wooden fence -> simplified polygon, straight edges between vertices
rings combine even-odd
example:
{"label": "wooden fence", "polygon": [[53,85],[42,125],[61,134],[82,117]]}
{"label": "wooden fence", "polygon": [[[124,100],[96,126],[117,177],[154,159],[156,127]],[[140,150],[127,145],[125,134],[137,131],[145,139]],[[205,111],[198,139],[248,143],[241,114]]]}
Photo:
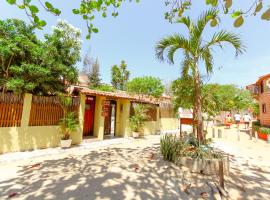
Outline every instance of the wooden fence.
{"label": "wooden fence", "polygon": [[[63,117],[63,110],[60,104],[60,101],[58,97],[54,96],[49,97],[39,96],[33,96],[32,101],[31,109],[30,113],[29,126],[44,126],[55,125],[59,124],[60,119]],[[78,113],[80,101],[79,97],[73,97],[72,100],[72,104],[68,109],[68,111],[73,111],[77,115],[79,114]]]}
{"label": "wooden fence", "polygon": [[23,96],[19,95],[9,94],[0,94],[0,127],[11,127],[20,126],[21,122],[23,106]]}
{"label": "wooden fence", "polygon": [[164,104],[160,104],[160,118],[174,118],[175,116],[175,112],[173,108],[172,104],[166,103],[162,103]]}
{"label": "wooden fence", "polygon": [[[157,107],[156,105],[146,104],[147,106],[147,114],[146,112],[147,117],[146,121],[157,121]],[[131,103],[130,110],[130,116],[133,116],[134,114],[134,106],[133,104],[135,103]]]}

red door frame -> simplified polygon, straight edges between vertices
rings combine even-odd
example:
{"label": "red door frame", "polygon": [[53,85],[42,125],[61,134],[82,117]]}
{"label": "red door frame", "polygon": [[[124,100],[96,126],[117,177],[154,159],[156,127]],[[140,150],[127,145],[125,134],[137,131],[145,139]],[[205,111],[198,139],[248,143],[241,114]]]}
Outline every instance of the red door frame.
{"label": "red door frame", "polygon": [[96,100],[95,96],[86,96],[85,104],[84,121],[83,136],[93,136],[94,126],[95,108],[95,104]]}

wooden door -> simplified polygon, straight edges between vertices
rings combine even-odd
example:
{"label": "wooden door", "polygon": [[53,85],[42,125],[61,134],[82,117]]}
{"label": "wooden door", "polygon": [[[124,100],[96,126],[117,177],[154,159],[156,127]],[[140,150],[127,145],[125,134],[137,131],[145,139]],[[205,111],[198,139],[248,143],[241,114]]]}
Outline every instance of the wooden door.
{"label": "wooden door", "polygon": [[95,97],[92,97],[88,96],[90,97],[86,97],[85,109],[84,118],[84,123],[83,136],[93,136],[94,123],[95,107]]}
{"label": "wooden door", "polygon": [[110,135],[111,133],[111,101],[106,101],[106,105],[105,103],[106,109],[106,115],[104,117],[104,135]]}

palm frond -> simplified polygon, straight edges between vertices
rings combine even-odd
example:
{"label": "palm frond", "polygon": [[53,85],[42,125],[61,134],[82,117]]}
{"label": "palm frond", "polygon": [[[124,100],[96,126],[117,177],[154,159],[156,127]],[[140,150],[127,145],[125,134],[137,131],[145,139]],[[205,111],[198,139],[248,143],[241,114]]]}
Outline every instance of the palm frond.
{"label": "palm frond", "polygon": [[168,36],[160,40],[157,44],[155,48],[156,56],[159,60],[163,61],[165,60],[164,55],[166,50],[168,50],[169,55],[167,57],[167,61],[170,63],[174,63],[173,56],[174,53],[179,49],[183,49],[185,50],[190,48],[189,46],[189,42],[184,36],[176,34],[173,35],[169,36]]}
{"label": "palm frond", "polygon": [[192,21],[189,16],[184,16],[176,20],[176,23],[182,23],[183,24],[188,28],[189,32],[191,32],[193,28],[193,24]]}
{"label": "palm frond", "polygon": [[195,25],[194,26],[194,30],[192,31],[191,38],[193,38],[193,40],[198,39],[200,39],[203,32],[206,26],[210,21],[214,19],[219,20],[218,13],[218,11],[216,9],[212,8],[203,13],[198,19]]}
{"label": "palm frond", "polygon": [[242,53],[245,52],[245,47],[239,36],[233,33],[229,32],[225,30],[223,30],[214,34],[212,38],[203,48],[206,49],[212,46],[218,45],[221,49],[223,47],[222,44],[222,43],[226,43],[230,44],[234,47],[236,51],[235,55],[237,56]]}
{"label": "palm frond", "polygon": [[174,56],[175,52],[179,49],[179,45],[173,45],[169,47],[168,50],[167,56],[167,60],[169,64],[174,64]]}
{"label": "palm frond", "polygon": [[192,60],[189,55],[188,52],[185,51],[184,55],[185,53],[185,55],[183,60],[181,64],[181,76],[183,77],[187,77],[189,74],[189,72],[192,67],[192,62],[193,64]]}
{"label": "palm frond", "polygon": [[200,58],[204,61],[205,65],[206,71],[208,75],[212,73],[213,71],[213,57],[209,48],[205,48],[207,49],[202,49],[201,52]]}

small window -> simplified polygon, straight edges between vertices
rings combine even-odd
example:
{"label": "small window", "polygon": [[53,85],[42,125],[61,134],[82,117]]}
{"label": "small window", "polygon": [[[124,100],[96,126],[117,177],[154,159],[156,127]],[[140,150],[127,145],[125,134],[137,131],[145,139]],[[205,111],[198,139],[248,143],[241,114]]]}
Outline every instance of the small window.
{"label": "small window", "polygon": [[264,91],[264,81],[262,81],[260,86],[261,92],[262,94]]}
{"label": "small window", "polygon": [[266,113],[266,104],[262,104],[262,113]]}

